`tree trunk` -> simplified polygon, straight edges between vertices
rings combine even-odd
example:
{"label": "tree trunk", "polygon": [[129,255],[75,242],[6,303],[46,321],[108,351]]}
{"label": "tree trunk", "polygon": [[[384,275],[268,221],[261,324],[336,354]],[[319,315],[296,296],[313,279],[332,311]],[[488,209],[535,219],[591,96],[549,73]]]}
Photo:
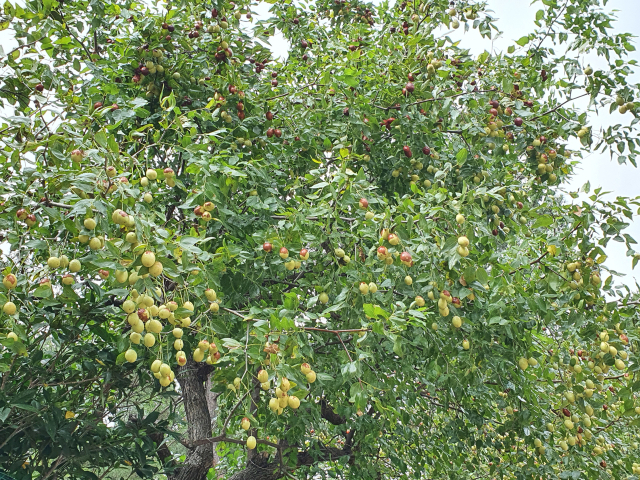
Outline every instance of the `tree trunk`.
{"label": "tree trunk", "polygon": [[252,461],[248,462],[247,467],[243,470],[234,474],[227,480],[278,480],[281,476],[279,470],[280,466],[278,462],[269,462],[269,457],[259,455],[255,455]]}
{"label": "tree trunk", "polygon": [[[206,365],[200,366],[191,360],[184,366],[179,368],[176,378],[180,385],[187,420],[189,441],[194,441],[211,437],[211,421],[204,384],[213,367]],[[178,471],[172,476],[170,480],[204,480],[208,471],[212,467],[214,458],[211,444],[205,444],[194,448],[188,452],[184,463]]]}

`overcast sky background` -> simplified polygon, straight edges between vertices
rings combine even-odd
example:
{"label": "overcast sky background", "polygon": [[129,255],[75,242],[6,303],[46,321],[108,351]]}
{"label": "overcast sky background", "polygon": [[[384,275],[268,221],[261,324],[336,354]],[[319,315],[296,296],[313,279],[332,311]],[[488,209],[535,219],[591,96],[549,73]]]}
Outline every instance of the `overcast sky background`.
{"label": "overcast sky background", "polygon": [[[534,30],[535,14],[543,5],[538,1],[531,4],[531,0],[488,0],[499,27],[503,33],[492,40],[482,39],[476,29],[463,34],[463,27],[449,34],[451,38],[461,40],[460,47],[469,48],[473,54],[479,54],[486,50],[498,52],[504,51],[518,39]],[[610,199],[618,195],[625,196],[640,196],[640,170],[630,165],[618,165],[616,158],[611,160],[607,154],[590,153],[584,160],[570,184],[571,190],[577,190],[589,180],[592,189],[599,187],[611,192]],[[618,10],[615,14],[619,20],[614,24],[614,29],[619,32],[629,32],[640,38],[640,0],[609,0],[605,8],[609,11]],[[609,267],[626,275],[623,281],[628,284],[633,284],[635,280],[640,280],[640,266],[631,271],[631,259],[626,256],[626,248],[623,243],[612,242],[607,249]],[[598,118],[592,118],[590,124],[595,132],[604,127],[618,123],[628,124],[632,118],[631,114],[621,115],[616,112],[610,115],[608,109],[600,112]],[[281,36],[276,36],[271,40],[272,50],[276,56],[283,57],[287,55],[288,46]],[[0,44],[6,53],[17,45],[13,40],[11,30],[0,32]],[[590,63],[596,69],[603,64],[594,57],[585,54],[580,60],[583,65]],[[640,221],[636,221],[626,232],[640,241]],[[269,4],[261,3],[255,10],[258,18],[268,15]],[[628,80],[633,83],[640,83],[640,74],[637,73]],[[631,57],[640,62],[640,51],[631,52]],[[576,102],[576,106],[586,108],[586,101],[582,104]],[[633,45],[640,49],[636,38]]]}

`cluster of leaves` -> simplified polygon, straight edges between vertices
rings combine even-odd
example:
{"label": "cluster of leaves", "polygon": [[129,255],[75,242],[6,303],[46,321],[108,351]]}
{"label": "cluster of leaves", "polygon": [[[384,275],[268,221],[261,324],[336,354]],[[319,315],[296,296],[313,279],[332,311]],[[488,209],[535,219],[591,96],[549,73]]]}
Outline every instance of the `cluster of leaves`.
{"label": "cluster of leaves", "polygon": [[[624,478],[638,473],[638,330],[637,293],[615,283],[603,250],[611,240],[624,242],[635,267],[634,238],[623,232],[639,209],[640,198],[606,199],[598,189],[585,202],[562,190],[584,152],[602,148],[635,165],[637,86],[625,83],[632,68],[630,35],[615,34],[599,0],[544,0],[536,17],[537,30],[521,38],[507,53],[472,55],[438,30],[442,27],[463,28],[489,38],[497,29],[486,2],[437,0],[396,4],[338,0],[299,5],[271,1],[271,18],[253,21],[250,3],[174,1],[162,8],[114,1],[32,0],[21,6],[5,2],[1,26],[12,29],[20,46],[0,55],[0,99],[12,113],[1,127],[0,231],[4,242],[0,366],[0,466],[18,478],[122,478],[132,472],[147,478],[201,479],[229,473],[234,480],[312,475],[357,478],[460,478],[478,474],[504,478]],[[588,127],[589,111],[576,110],[572,101],[582,97],[620,117],[622,123],[599,134]],[[287,60],[273,60],[267,42],[278,31],[291,45]],[[604,57],[609,68],[596,71],[579,63],[578,53],[588,49]]]}

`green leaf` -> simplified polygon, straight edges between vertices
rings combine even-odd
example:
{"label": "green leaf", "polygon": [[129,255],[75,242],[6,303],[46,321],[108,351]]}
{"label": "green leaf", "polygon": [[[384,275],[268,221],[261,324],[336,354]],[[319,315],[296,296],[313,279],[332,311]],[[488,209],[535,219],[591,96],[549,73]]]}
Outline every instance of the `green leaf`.
{"label": "green leaf", "polygon": [[532,227],[532,229],[538,228],[542,228],[547,227],[553,223],[553,219],[551,216],[547,215],[543,215],[539,217],[538,217]]}
{"label": "green leaf", "polygon": [[456,155],[457,164],[462,166],[465,162],[467,158],[468,154],[468,152],[466,148],[462,148],[464,149],[459,150],[457,154]]}
{"label": "green leaf", "polygon": [[484,285],[488,284],[489,280],[489,277],[485,269],[481,267],[480,267],[476,270],[475,275],[476,273],[476,279],[480,284]]}
{"label": "green leaf", "polygon": [[102,131],[99,131],[94,134],[94,139],[101,147],[106,148],[108,143],[106,134]]}

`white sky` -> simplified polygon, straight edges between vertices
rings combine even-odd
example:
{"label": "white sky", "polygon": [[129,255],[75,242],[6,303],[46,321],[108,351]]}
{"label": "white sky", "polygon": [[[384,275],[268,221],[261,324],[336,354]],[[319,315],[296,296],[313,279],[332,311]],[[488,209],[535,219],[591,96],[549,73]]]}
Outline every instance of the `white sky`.
{"label": "white sky", "polygon": [[[492,47],[497,51],[504,51],[518,39],[533,30],[536,11],[542,7],[540,1],[530,5],[530,0],[488,0],[495,16],[498,20],[497,24],[504,34],[492,41],[482,39],[475,29],[463,35],[462,28],[449,36],[453,38],[462,38],[461,47],[470,49],[472,53],[477,54]],[[585,158],[578,173],[572,181],[570,187],[576,190],[589,180],[592,189],[599,187],[611,192],[611,199],[618,195],[627,196],[635,196],[640,194],[640,170],[630,165],[622,166],[618,164],[616,159],[610,160],[608,155],[593,153]],[[609,0],[606,9],[619,11],[615,14],[619,20],[613,25],[617,32],[628,32],[640,37],[640,0]],[[640,266],[631,272],[631,260],[626,255],[626,247],[622,243],[611,242],[607,250],[609,257],[608,264],[610,268],[627,275],[624,280],[630,284],[635,279],[640,280]],[[590,124],[595,132],[602,126],[630,121],[632,117],[628,114],[622,116],[616,112],[610,115],[606,111],[602,111],[597,119],[592,119]],[[275,36],[271,41],[273,51],[276,56],[286,56],[288,46],[282,37]],[[0,35],[0,44],[6,52],[15,46],[11,31],[2,31]],[[640,221],[636,221],[626,232],[640,241]],[[269,4],[260,3],[256,9],[258,18],[268,14]],[[592,64],[596,69],[602,63],[585,55],[580,62],[584,64]],[[631,57],[640,61],[640,51],[631,52]],[[640,82],[640,74],[636,74],[629,79],[635,83]],[[640,44],[636,41],[635,46],[640,50]]]}

